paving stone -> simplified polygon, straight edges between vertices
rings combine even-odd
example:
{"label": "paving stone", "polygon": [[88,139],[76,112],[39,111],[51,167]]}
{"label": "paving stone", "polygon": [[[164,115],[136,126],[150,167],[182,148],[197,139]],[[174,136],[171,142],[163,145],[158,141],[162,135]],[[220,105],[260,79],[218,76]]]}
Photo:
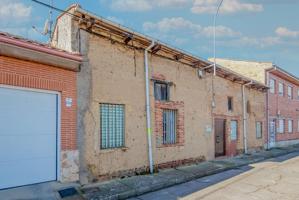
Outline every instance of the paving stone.
{"label": "paving stone", "polygon": [[193,179],[196,178],[198,178],[206,175],[210,173],[218,170],[221,169],[221,166],[214,163],[209,162],[205,162],[197,165],[186,166],[178,168],[177,169],[186,173],[188,173],[192,175]]}
{"label": "paving stone", "polygon": [[206,187],[207,187],[207,183],[203,182],[192,181],[176,186],[165,189],[165,191],[166,191],[173,196],[179,197],[183,197],[188,195],[189,194],[193,193]]}
{"label": "paving stone", "polygon": [[178,184],[183,183],[194,178],[193,174],[187,173],[183,171],[175,169],[170,169],[168,170],[164,170],[158,173],[157,175],[162,178],[166,180],[167,180],[167,184],[170,186],[175,185],[173,184]]}
{"label": "paving stone", "polygon": [[154,193],[154,194],[152,193],[146,194],[139,197],[137,198],[140,200],[177,200],[177,197],[164,190],[163,191],[159,191]]}
{"label": "paving stone", "polygon": [[91,200],[111,200],[118,199],[122,198],[123,199],[127,198],[136,194],[134,189],[131,188],[126,185],[123,184],[116,180],[114,180],[109,182],[100,184],[95,187],[96,188],[86,188],[82,189],[83,195],[86,199]]}
{"label": "paving stone", "polygon": [[155,174],[156,175],[152,175],[138,176],[128,178],[119,180],[119,182],[129,187],[129,188],[133,188],[137,195],[157,190],[168,186],[167,180],[166,180],[162,177]]}

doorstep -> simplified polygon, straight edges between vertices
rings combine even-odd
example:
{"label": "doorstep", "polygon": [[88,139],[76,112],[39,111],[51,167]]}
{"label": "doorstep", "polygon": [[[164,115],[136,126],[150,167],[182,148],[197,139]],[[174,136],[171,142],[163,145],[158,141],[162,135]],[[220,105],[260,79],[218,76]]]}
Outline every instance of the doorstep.
{"label": "doorstep", "polygon": [[295,145],[287,148],[277,148],[266,151],[262,151],[250,154],[242,155],[234,157],[212,160],[214,161],[208,161],[197,164],[187,166],[183,166],[171,169],[160,170],[159,173],[147,175],[134,176],[122,179],[115,179],[110,181],[90,184],[82,187],[81,192],[84,198],[88,200],[114,200],[125,199],[141,195],[146,193],[155,191],[175,185],[191,181],[202,177],[219,173],[228,170],[241,167],[268,159],[295,152],[299,152],[299,146]]}

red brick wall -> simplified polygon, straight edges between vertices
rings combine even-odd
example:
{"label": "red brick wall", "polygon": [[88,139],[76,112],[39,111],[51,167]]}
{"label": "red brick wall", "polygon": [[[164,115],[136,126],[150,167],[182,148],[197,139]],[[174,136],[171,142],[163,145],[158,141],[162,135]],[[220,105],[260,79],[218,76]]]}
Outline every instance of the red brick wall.
{"label": "red brick wall", "polygon": [[[77,149],[76,138],[76,73],[74,72],[55,67],[17,59],[3,56],[0,56],[0,84],[39,89],[57,91],[61,93],[61,150],[73,150]],[[65,102],[65,98],[72,98],[73,102],[72,107],[66,107]]]}
{"label": "red brick wall", "polygon": [[[165,102],[161,101],[156,101],[155,104],[155,129],[157,140],[157,141],[161,141],[156,145],[159,147],[176,146],[185,144],[184,143],[184,102],[180,101],[169,101]],[[167,145],[163,144],[163,109],[166,109],[177,110],[177,139],[177,143],[175,144]]]}
{"label": "red brick wall", "polygon": [[[299,109],[299,105],[298,94],[299,86],[293,84],[273,74],[270,74],[270,78],[274,79],[275,81],[275,93],[273,94],[269,92],[269,105],[270,119],[273,118],[278,119],[278,111],[280,111],[280,117],[284,119],[285,119],[285,124],[284,129],[285,127],[285,133],[276,133],[276,141],[284,141],[288,140],[299,139],[298,123],[299,117],[299,112],[296,110]],[[280,82],[284,84],[284,96],[279,96],[278,91],[278,83]],[[287,88],[289,85],[293,87],[293,99],[288,99]],[[288,133],[288,119],[292,119],[293,121],[293,133]],[[276,120],[276,127],[278,127],[278,120]]]}

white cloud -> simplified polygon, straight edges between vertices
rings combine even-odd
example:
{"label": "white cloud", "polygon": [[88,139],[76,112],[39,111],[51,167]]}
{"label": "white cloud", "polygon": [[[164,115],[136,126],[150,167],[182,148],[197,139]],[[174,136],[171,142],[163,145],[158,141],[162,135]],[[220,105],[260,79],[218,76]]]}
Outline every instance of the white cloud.
{"label": "white cloud", "polygon": [[1,1],[0,4],[0,21],[6,20],[7,22],[7,19],[12,20],[18,20],[23,21],[27,19],[31,16],[32,7],[31,6],[27,6],[22,3],[16,2]]}
{"label": "white cloud", "polygon": [[189,3],[191,1],[189,0],[151,0],[153,1],[149,1],[153,3],[153,5],[156,5],[160,7],[178,7],[183,6]]}
{"label": "white cloud", "polygon": [[201,26],[196,24],[181,17],[176,17],[172,18],[164,18],[160,21],[156,23],[150,22],[146,22],[143,24],[143,28],[145,31],[149,31],[156,30],[162,32],[166,32],[178,30],[183,31],[191,31],[196,33],[200,32],[201,28]]}
{"label": "white cloud", "polygon": [[[38,40],[44,40],[44,36],[43,36],[32,29],[33,22],[36,18],[33,21],[32,15],[32,6],[26,4],[25,1],[19,0],[0,0],[0,30],[4,32],[6,32],[17,35],[22,36],[26,38]],[[42,30],[41,26],[38,30]]]}
{"label": "white cloud", "polygon": [[222,46],[235,47],[252,47],[263,48],[272,46],[283,43],[283,41],[281,41],[279,37],[273,37],[271,36],[258,38],[254,37],[243,36],[241,37],[236,39],[224,41],[217,42]]}
{"label": "white cloud", "polygon": [[115,22],[119,24],[124,24],[124,21],[122,19],[112,16],[108,16],[107,19],[113,22]]}
{"label": "white cloud", "polygon": [[188,4],[191,0],[112,0],[111,3],[110,7],[114,10],[122,11],[126,11],[139,12],[152,10],[155,7],[180,7]]}
{"label": "white cloud", "polygon": [[275,31],[276,34],[281,37],[285,37],[294,38],[299,36],[299,31],[294,31],[284,27],[278,27]]}
{"label": "white cloud", "polygon": [[116,0],[112,2],[111,7],[113,10],[126,11],[147,11],[151,9],[152,9],[152,7],[150,3],[148,1],[144,0]]}
{"label": "white cloud", "polygon": [[[143,27],[144,31],[149,32],[158,32],[166,34],[171,32],[179,34],[181,33],[185,33],[185,37],[191,37],[189,36],[196,38],[203,36],[205,37],[209,37],[213,36],[213,26],[203,27],[201,25],[194,23],[181,17],[174,17],[172,18],[164,18],[156,23],[150,22],[144,22]],[[219,37],[234,37],[239,36],[242,34],[240,33],[235,31],[225,26],[217,26],[216,29],[216,36]]]}
{"label": "white cloud", "polygon": [[[243,3],[239,0],[224,0],[222,5],[220,9],[220,13],[233,13],[246,11],[249,12],[258,12],[263,11],[263,6],[262,4],[244,3]],[[219,5],[219,0],[194,0],[193,5],[191,9],[192,12],[197,14],[208,13],[215,13],[217,9],[218,3]]]}
{"label": "white cloud", "polygon": [[[216,26],[216,36],[219,37],[234,37],[239,36],[242,34],[239,32],[235,31],[228,27],[224,26]],[[212,37],[214,33],[214,27],[212,26],[207,26],[209,27],[204,27],[202,31],[201,31],[204,36],[208,37]]]}

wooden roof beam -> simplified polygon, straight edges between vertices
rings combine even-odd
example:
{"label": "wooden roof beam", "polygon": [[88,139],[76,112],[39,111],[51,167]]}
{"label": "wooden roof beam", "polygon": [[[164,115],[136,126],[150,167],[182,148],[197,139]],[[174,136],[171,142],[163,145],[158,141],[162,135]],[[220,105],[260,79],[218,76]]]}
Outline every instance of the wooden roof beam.
{"label": "wooden roof beam", "polygon": [[174,59],[178,61],[179,61],[179,60],[184,58],[184,55],[182,54],[176,54],[178,55],[174,55]]}
{"label": "wooden roof beam", "polygon": [[152,46],[151,52],[154,54],[161,50],[162,46],[160,44],[156,44],[156,46],[155,44],[153,48]]}
{"label": "wooden roof beam", "polygon": [[125,34],[125,36],[124,43],[127,44],[133,39],[133,35],[131,34]]}

